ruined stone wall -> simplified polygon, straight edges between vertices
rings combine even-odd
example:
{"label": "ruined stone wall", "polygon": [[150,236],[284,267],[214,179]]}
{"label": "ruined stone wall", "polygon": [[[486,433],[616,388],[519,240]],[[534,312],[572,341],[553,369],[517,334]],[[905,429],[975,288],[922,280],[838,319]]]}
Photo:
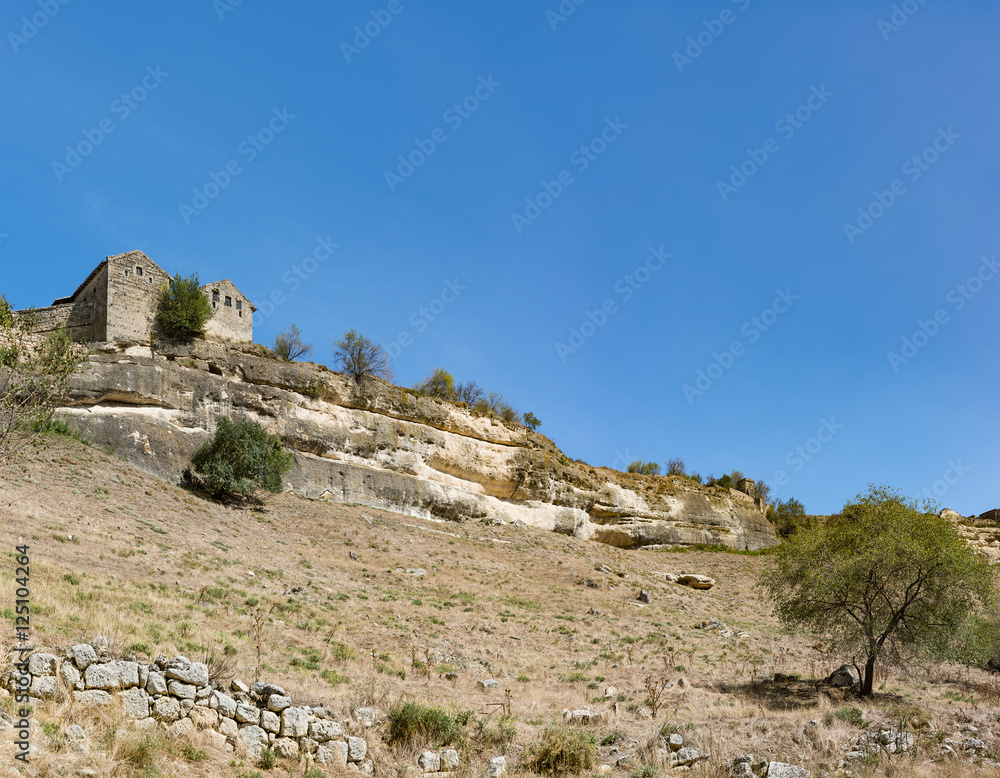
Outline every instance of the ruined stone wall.
{"label": "ruined stone wall", "polygon": [[4,672],[1,683],[12,693],[27,694],[33,704],[71,699],[77,705],[114,709],[140,725],[160,727],[177,737],[198,730],[213,730],[221,742],[242,757],[258,761],[264,748],[272,748],[280,758],[295,759],[302,755],[322,765],[347,768],[350,763],[369,776],[375,774],[365,739],[347,733],[375,724],[375,710],[362,708],[355,711],[358,723],[336,717],[333,710],[325,706],[295,706],[282,688],[262,681],[249,686],[235,679],[225,691],[211,684],[207,665],[178,656],[169,661],[164,655],[151,664],[115,659],[107,653],[107,638],[96,638],[92,644],[77,644],[59,656],[48,653],[33,653],[24,664],[15,665]]}
{"label": "ruined stone wall", "polygon": [[169,275],[157,267],[141,252],[135,251],[109,258],[107,268],[107,330],[101,340],[114,341],[129,341],[146,343],[150,341],[153,330],[159,292],[163,284],[169,281]]}
{"label": "ruined stone wall", "polygon": [[227,280],[218,282],[201,287],[212,303],[214,314],[206,326],[206,337],[216,340],[235,342],[252,342],[252,307],[235,286]]}
{"label": "ruined stone wall", "polygon": [[[92,302],[79,302],[47,307],[31,311],[34,321],[33,332],[40,334],[46,334],[64,327],[75,340],[92,340],[94,331],[94,307]],[[28,315],[28,311],[18,311],[20,315]]]}

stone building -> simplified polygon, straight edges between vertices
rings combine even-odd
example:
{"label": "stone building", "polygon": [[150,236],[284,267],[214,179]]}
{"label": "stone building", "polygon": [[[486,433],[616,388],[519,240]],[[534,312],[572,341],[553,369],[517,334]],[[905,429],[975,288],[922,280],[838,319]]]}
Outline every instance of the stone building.
{"label": "stone building", "polygon": [[[41,334],[65,327],[77,341],[149,343],[154,333],[155,318],[160,290],[171,276],[141,251],[137,250],[105,258],[87,277],[72,295],[54,300],[51,306],[33,310],[37,321],[33,329]],[[257,309],[230,280],[224,280],[204,285],[200,288],[211,301],[215,313],[206,325],[206,338],[234,342],[252,342],[253,312]]]}

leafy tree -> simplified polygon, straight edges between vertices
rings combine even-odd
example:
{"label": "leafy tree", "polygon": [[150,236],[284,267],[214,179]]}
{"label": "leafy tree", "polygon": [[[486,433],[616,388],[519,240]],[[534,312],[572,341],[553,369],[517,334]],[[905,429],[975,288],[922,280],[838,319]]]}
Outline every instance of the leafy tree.
{"label": "leafy tree", "polygon": [[45,337],[33,336],[34,316],[32,312],[16,315],[6,299],[0,295],[0,461],[11,461],[32,445],[37,444],[41,435],[51,424],[53,412],[67,398],[69,377],[82,359],[65,328],[58,330]]}
{"label": "leafy tree", "polygon": [[259,423],[249,419],[239,419],[234,422],[221,416],[213,439],[202,445],[192,456],[192,463],[204,482],[218,495],[239,495],[250,496],[260,488],[276,493],[282,490],[282,477],[292,468],[293,458],[290,452],[285,451],[279,437],[269,435]]}
{"label": "leafy tree", "polygon": [[454,392],[454,400],[464,403],[470,407],[475,407],[482,398],[484,394],[482,389],[477,385],[475,381],[470,381],[456,385]]}
{"label": "leafy tree", "polygon": [[375,343],[352,329],[345,333],[342,339],[335,343],[335,359],[347,374],[353,377],[356,382],[360,382],[365,379],[377,377],[389,381],[393,378],[389,356],[381,345]]}
{"label": "leafy tree", "polygon": [[861,696],[871,696],[875,664],[880,658],[899,659],[906,652],[922,652],[934,656],[949,656],[978,610],[996,601],[990,565],[963,540],[950,520],[927,513],[889,487],[870,485],[868,491],[844,506],[842,514],[810,530],[798,531],[779,547],[771,567],[761,576],[761,583],[774,599],[776,613],[785,624],[804,626],[830,636],[855,658],[865,659]]}
{"label": "leafy tree", "polygon": [[674,458],[667,461],[667,475],[680,476],[684,476],[686,468],[683,460],[679,458]]}
{"label": "leafy tree", "polygon": [[659,464],[651,462],[644,462],[640,460],[636,460],[629,464],[627,468],[627,472],[632,473],[636,473],[644,475],[660,475],[661,469]]}
{"label": "leafy tree", "polygon": [[770,497],[770,486],[762,479],[756,479],[754,487],[754,495],[761,500],[763,505],[767,505]]}
{"label": "leafy tree", "polygon": [[200,288],[198,274],[195,273],[185,278],[178,273],[160,289],[157,313],[155,319],[162,333],[168,337],[183,340],[189,340],[204,334],[206,324],[215,313],[208,298]]}
{"label": "leafy tree", "polygon": [[292,361],[313,352],[313,347],[302,340],[301,333],[298,327],[292,324],[277,334],[274,341],[273,350],[280,359],[287,361]]}
{"label": "leafy tree", "polygon": [[427,378],[416,387],[420,391],[425,395],[442,399],[452,399],[455,395],[455,384],[454,379],[451,373],[441,367],[437,367]]}
{"label": "leafy tree", "polygon": [[526,412],[523,416],[523,424],[533,431],[537,429],[541,425],[541,421],[531,412]]}
{"label": "leafy tree", "polygon": [[786,538],[795,533],[800,527],[807,526],[808,520],[802,503],[793,497],[785,501],[779,500],[769,508],[767,517],[773,524],[779,536]]}

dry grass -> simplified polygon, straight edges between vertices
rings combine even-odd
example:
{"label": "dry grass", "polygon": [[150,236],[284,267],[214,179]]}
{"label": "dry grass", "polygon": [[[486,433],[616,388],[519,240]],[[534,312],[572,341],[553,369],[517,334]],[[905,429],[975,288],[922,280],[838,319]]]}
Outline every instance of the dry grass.
{"label": "dry grass", "polygon": [[[622,741],[598,747],[598,763],[613,763],[612,747],[655,762],[655,739],[663,726],[713,753],[691,775],[720,775],[724,760],[743,752],[817,768],[835,765],[860,730],[834,715],[847,704],[863,708],[866,720],[889,727],[907,705],[919,709],[928,743],[916,756],[863,767],[884,775],[989,775],[968,763],[940,762],[930,736],[972,724],[996,754],[1000,682],[977,670],[941,665],[882,673],[874,704],[863,704],[813,681],[843,663],[805,636],[783,633],[752,584],[763,559],[735,554],[630,552],[531,529],[469,524],[443,525],[370,509],[275,496],[259,512],[206,502],[77,442],[59,439],[19,470],[0,479],[0,552],[10,555],[19,538],[30,544],[33,640],[55,650],[103,633],[117,651],[151,659],[159,654],[231,660],[233,674],[250,681],[257,674],[286,688],[296,702],[329,704],[346,719],[356,706],[373,706],[385,713],[398,702],[412,700],[453,713],[471,711],[462,752],[477,768],[504,749],[510,763],[568,708],[619,709],[619,716],[591,729],[598,741],[618,730]],[[129,774],[124,765],[143,759],[143,750],[108,712],[77,709],[69,702],[44,707],[35,718],[53,730],[51,736],[36,728],[37,775],[87,763],[102,775]],[[161,774],[244,776],[250,767],[230,766],[232,756],[211,751],[203,739],[189,745],[210,755],[203,763],[184,758],[183,745],[159,740],[153,760]],[[483,747],[475,738],[478,720],[496,721],[509,689],[516,732],[512,745]],[[415,755],[386,747],[379,736],[352,724],[352,732],[366,736],[380,774]],[[708,593],[664,583],[659,571],[707,573],[719,581]],[[93,746],[89,755],[72,753],[61,734],[71,722],[83,725]],[[645,703],[647,678],[670,681],[655,720]],[[13,566],[0,577],[0,612],[14,605]],[[726,638],[696,626],[713,619],[748,634]],[[758,682],[773,673],[799,674],[803,680],[780,684]],[[0,625],[0,649],[14,642],[9,618]],[[501,689],[480,691],[476,680],[498,678]],[[0,775],[12,764],[7,740],[0,755]],[[262,612],[259,664],[253,612]],[[652,595],[647,607],[635,602],[640,587]],[[598,581],[598,590],[582,585],[584,577]],[[405,572],[414,567],[428,571],[422,578]]]}

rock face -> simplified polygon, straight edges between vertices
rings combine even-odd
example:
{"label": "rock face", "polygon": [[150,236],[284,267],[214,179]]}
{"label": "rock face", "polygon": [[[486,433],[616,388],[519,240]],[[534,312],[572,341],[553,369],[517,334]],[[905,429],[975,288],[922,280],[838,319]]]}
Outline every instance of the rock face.
{"label": "rock face", "polygon": [[71,401],[58,414],[94,441],[114,447],[118,456],[164,479],[178,482],[196,448],[210,438],[219,416],[245,415],[262,423],[269,432],[280,435],[296,456],[285,486],[303,497],[357,503],[432,520],[520,523],[626,548],[701,543],[719,544],[738,549],[756,549],[776,544],[776,532],[752,499],[727,489],[706,487],[679,477],[651,477],[594,467],[567,459],[548,438],[523,427],[476,414],[460,405],[424,397],[377,380],[358,386],[349,378],[316,365],[278,361],[265,355],[264,348],[199,341],[188,344],[162,344],[150,349],[100,343],[71,379]]}
{"label": "rock face", "polygon": [[1000,509],[993,509],[976,516],[963,517],[955,511],[947,508],[939,511],[939,516],[950,520],[964,539],[987,558],[991,564],[1000,565]]}

